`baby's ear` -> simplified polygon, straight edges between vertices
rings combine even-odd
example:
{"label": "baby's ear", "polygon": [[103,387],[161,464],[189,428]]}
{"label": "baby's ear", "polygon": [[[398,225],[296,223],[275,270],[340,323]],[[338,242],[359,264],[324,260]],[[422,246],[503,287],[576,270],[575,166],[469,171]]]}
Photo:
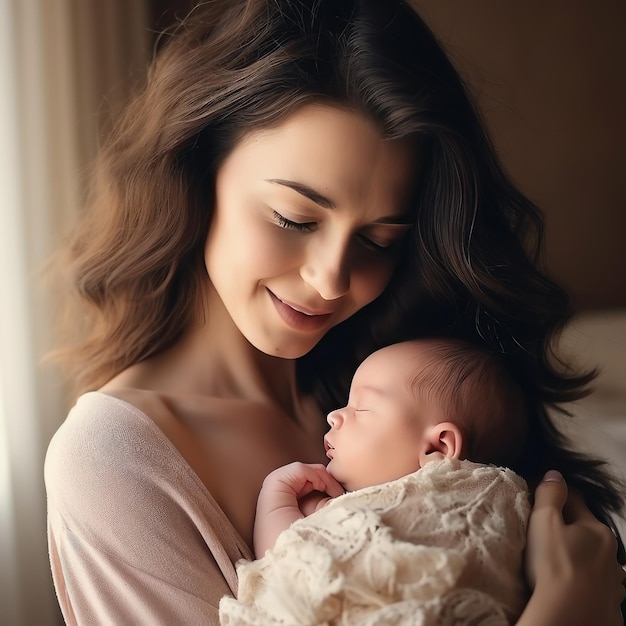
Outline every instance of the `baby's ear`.
{"label": "baby's ear", "polygon": [[453,458],[457,459],[461,457],[463,441],[463,436],[459,427],[455,424],[451,422],[442,422],[426,428],[424,435],[422,452],[420,456],[420,465],[422,466],[429,461],[436,460],[442,460],[445,458]]}

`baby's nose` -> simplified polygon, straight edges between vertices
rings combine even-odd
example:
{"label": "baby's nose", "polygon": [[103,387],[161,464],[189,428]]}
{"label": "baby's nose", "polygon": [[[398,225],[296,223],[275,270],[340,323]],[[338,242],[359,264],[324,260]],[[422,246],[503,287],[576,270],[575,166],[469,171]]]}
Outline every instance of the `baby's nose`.
{"label": "baby's nose", "polygon": [[343,420],[341,409],[337,409],[330,412],[327,417],[327,421],[329,425],[333,428],[337,429],[341,427]]}

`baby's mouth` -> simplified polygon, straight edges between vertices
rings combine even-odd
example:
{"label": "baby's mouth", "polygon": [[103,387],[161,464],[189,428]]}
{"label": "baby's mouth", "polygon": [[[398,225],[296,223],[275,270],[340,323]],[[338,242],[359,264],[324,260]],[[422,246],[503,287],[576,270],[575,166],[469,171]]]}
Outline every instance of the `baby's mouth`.
{"label": "baby's mouth", "polygon": [[324,447],[326,454],[327,458],[332,458],[333,453],[335,448],[330,443],[326,437],[324,439]]}

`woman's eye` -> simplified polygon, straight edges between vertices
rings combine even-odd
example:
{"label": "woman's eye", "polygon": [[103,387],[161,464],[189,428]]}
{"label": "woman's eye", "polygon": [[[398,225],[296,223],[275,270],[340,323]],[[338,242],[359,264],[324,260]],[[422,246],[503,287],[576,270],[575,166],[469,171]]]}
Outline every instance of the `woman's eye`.
{"label": "woman's eye", "polygon": [[395,239],[391,241],[385,242],[379,242],[372,239],[364,235],[360,235],[359,237],[362,244],[367,248],[375,252],[388,252],[394,248],[399,241],[399,239]]}
{"label": "woman's eye", "polygon": [[315,222],[309,222],[301,223],[292,221],[280,214],[274,210],[273,213],[273,217],[278,226],[284,229],[291,230],[309,232],[313,230],[315,226]]}
{"label": "woman's eye", "polygon": [[362,245],[370,251],[382,253],[390,253],[394,252],[405,238],[409,230],[409,225],[395,225],[390,231],[380,235],[376,235],[370,232],[361,232],[358,236]]}

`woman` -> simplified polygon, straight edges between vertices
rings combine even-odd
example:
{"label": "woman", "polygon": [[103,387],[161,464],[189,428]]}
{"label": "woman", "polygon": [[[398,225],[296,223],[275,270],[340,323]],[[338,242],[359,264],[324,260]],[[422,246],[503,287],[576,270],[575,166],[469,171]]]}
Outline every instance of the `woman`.
{"label": "woman", "polygon": [[[535,208],[516,191],[503,173],[458,76],[424,24],[403,1],[225,0],[201,4],[156,57],[146,86],[117,125],[97,164],[89,213],[68,248],[68,266],[86,326],[85,338],[69,355],[78,389],[83,395],[51,443],[46,461],[51,559],[59,599],[68,623],[216,623],[219,597],[236,591],[235,560],[250,555],[255,503],[264,475],[293,460],[321,462],[325,412],[343,403],[355,365],[374,349],[402,339],[439,333],[479,341],[504,354],[536,400],[527,474],[535,476],[554,466],[587,497],[591,511],[603,519],[620,505],[618,494],[597,463],[570,454],[547,419],[544,406],[578,397],[591,375],[564,375],[550,355],[551,340],[570,314],[566,295],[533,266],[541,224]],[[578,499],[567,499],[565,527],[561,512],[568,496],[564,481],[540,484],[529,534],[529,579],[537,585],[519,624],[583,623],[590,614],[617,625],[623,573],[615,561],[615,538]]]}

